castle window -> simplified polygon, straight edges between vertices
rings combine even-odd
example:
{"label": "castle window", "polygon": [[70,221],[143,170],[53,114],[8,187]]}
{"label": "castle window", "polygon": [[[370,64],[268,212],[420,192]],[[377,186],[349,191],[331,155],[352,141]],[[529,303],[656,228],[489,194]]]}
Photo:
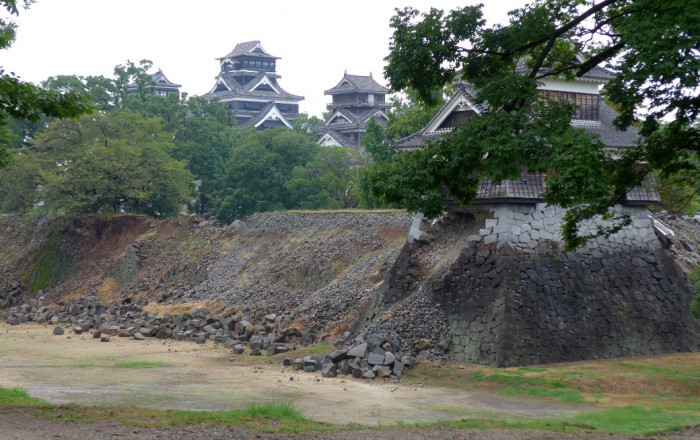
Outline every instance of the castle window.
{"label": "castle window", "polygon": [[595,94],[542,90],[540,93],[544,96],[550,99],[565,100],[574,105],[576,105],[572,116],[574,119],[595,120],[599,120],[599,95]]}

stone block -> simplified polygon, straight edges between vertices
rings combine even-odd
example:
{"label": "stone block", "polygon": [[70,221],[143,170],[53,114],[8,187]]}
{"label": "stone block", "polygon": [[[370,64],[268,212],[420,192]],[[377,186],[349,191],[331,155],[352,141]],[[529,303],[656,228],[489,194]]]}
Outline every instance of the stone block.
{"label": "stone block", "polygon": [[350,357],[358,357],[363,358],[367,356],[368,349],[368,345],[367,343],[363,343],[361,344],[356,346],[347,351],[347,355]]}
{"label": "stone block", "polygon": [[331,363],[327,363],[329,364],[323,364],[321,367],[322,377],[327,378],[336,377],[337,375],[337,366]]}
{"label": "stone block", "polygon": [[492,234],[484,237],[484,241],[483,239],[484,244],[496,243],[498,240],[498,236],[494,234]]}

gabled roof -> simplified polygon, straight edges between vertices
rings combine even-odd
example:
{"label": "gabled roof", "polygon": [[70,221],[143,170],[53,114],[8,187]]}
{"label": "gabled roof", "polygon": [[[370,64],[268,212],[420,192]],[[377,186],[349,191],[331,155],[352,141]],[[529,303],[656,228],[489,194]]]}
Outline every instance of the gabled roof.
{"label": "gabled roof", "polygon": [[382,86],[374,80],[372,74],[368,76],[354,75],[348,75],[346,72],[340,82],[334,87],[325,91],[324,94],[328,95],[332,95],[351,92],[387,94],[388,90],[387,88]]}
{"label": "gabled roof", "polygon": [[[478,113],[489,110],[483,106],[474,103],[476,93],[472,87],[463,83],[458,85],[457,90],[451,99],[446,103],[423,129],[396,142],[394,147],[396,151],[412,151],[423,147],[432,142],[440,139],[452,130],[452,128],[440,128],[442,123],[454,111],[458,110],[460,106],[468,106]],[[541,201],[544,190],[544,175],[540,173],[529,173],[525,170],[518,179],[504,181],[497,185],[487,178],[480,180],[477,191],[477,199],[474,203],[519,202],[534,202]],[[621,132],[612,124],[617,114],[601,100],[599,104],[599,120],[595,121],[583,120],[572,120],[572,125],[599,136],[604,145],[610,148],[624,148],[636,145],[639,140],[639,133],[632,127]],[[631,189],[620,202],[622,203],[644,205],[661,201],[654,184],[653,178],[649,175],[644,185]]]}
{"label": "gabled roof", "polygon": [[167,86],[179,88],[182,85],[173,83],[167,79],[167,78],[164,74],[160,68],[156,73],[151,75],[152,79],[153,82],[159,86]]}
{"label": "gabled roof", "polygon": [[222,57],[217,58],[217,60],[221,60],[229,58],[233,58],[244,55],[249,56],[265,58],[278,59],[280,57],[273,56],[263,49],[259,40],[250,41],[239,43],[235,46],[233,50],[226,55]]}
{"label": "gabled roof", "polygon": [[[217,77],[217,81],[215,85],[204,97],[217,97],[223,100],[230,100],[238,98],[244,99],[248,98],[255,99],[276,100],[299,101],[304,100],[303,96],[291,94],[280,87],[276,80],[278,76],[273,74],[269,76],[268,72],[256,72],[256,76],[252,79],[243,83],[239,81],[242,77],[225,73],[220,73]],[[273,91],[257,90],[256,87],[264,82],[270,85]],[[216,91],[217,85],[222,83],[226,86],[227,90],[221,91]]]}
{"label": "gabled roof", "polygon": [[[156,73],[150,74],[151,80],[147,86],[153,88],[156,90],[161,90],[169,92],[174,91],[178,91],[181,86],[182,85],[173,83],[166,78],[163,72],[159,69]],[[133,92],[138,90],[138,86],[136,82],[132,82],[127,85],[127,92]]]}
{"label": "gabled roof", "polygon": [[290,129],[294,126],[285,118],[282,112],[278,109],[275,103],[271,101],[254,117],[246,121],[239,126],[241,128],[256,128],[268,120],[276,120],[281,122]]}
{"label": "gabled roof", "polygon": [[359,122],[357,117],[353,113],[349,111],[345,111],[344,109],[338,109],[332,114],[324,124],[324,125],[329,126],[338,124],[338,122],[332,124],[332,120],[333,121],[340,118],[345,119],[346,122],[342,122],[341,124],[349,123],[355,123]]}
{"label": "gabled roof", "polygon": [[[461,83],[452,98],[443,106],[423,129],[396,142],[395,149],[400,150],[412,150],[420,147],[431,141],[437,140],[450,131],[450,129],[440,129],[440,124],[449,116],[451,112],[459,108],[459,104],[468,105],[478,113],[487,111],[486,105],[474,104],[476,94],[473,88],[469,85]],[[639,134],[633,126],[621,131],[614,126],[613,121],[617,115],[614,111],[601,100],[599,104],[599,120],[586,120],[572,119],[572,126],[583,129],[587,132],[598,135],[603,143],[610,148],[621,148],[635,146],[639,141]]]}
{"label": "gabled roof", "polygon": [[[379,116],[384,119],[376,121],[380,124],[385,123],[389,118],[383,110],[378,110],[375,108],[366,109],[358,113],[339,107],[323,125],[330,127],[336,127],[340,125],[350,124],[359,127],[364,127],[372,116]],[[343,122],[331,124],[331,121],[338,118],[343,118],[347,122]]]}
{"label": "gabled roof", "polygon": [[327,131],[322,134],[317,143],[324,146],[335,145],[346,148],[350,148],[357,149],[359,144],[354,140],[347,137],[340,133],[332,131]]}

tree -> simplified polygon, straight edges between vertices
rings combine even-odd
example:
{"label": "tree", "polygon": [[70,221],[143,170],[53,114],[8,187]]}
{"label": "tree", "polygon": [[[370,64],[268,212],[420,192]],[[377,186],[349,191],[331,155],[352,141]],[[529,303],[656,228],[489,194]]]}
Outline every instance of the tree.
{"label": "tree", "polygon": [[394,141],[412,134],[424,127],[437,112],[443,103],[442,89],[435,91],[430,95],[435,99],[429,105],[422,101],[415,91],[407,89],[404,97],[395,96],[391,97],[392,105],[388,113],[388,118],[387,127],[385,135],[386,139]]}
{"label": "tree", "polygon": [[389,159],[393,152],[391,143],[386,140],[385,131],[379,124],[373,116],[368,121],[365,128],[365,132],[360,142],[361,146],[369,153],[374,161],[384,161]]}
{"label": "tree", "polygon": [[[58,118],[75,117],[90,111],[91,107],[83,95],[73,92],[62,93],[43,89],[23,81],[13,73],[7,73],[0,67],[0,128],[5,134],[0,136],[0,168],[9,162],[9,154],[6,149],[7,135],[7,119],[11,117],[36,122],[44,115]],[[8,48],[14,42],[16,34],[16,24],[0,16],[0,50]],[[16,0],[0,0],[0,4],[11,16],[19,13]],[[32,1],[25,0],[23,4],[26,9]]]}
{"label": "tree", "polygon": [[[699,175],[700,130],[697,123],[700,106],[700,0],[539,0],[511,12],[509,25],[487,27],[480,6],[468,6],[448,13],[435,9],[423,14],[411,8],[397,11],[390,24],[394,30],[385,72],[393,91],[412,89],[427,103],[434,103],[434,92],[457,78],[472,84],[478,90],[477,101],[488,105],[490,112],[471,119],[435,145],[408,155],[396,155],[390,163],[377,166],[372,177],[372,189],[386,199],[435,218],[443,212],[444,190],[464,204],[473,202],[479,180],[486,176],[497,182],[518,177],[523,168],[547,173],[545,201],[568,208],[562,233],[569,250],[594,237],[614,233],[628,223],[630,218],[616,217],[611,208],[630,188],[638,185],[651,168],[667,177],[679,173]],[[616,75],[606,88],[606,98],[621,111],[616,124],[622,129],[640,120],[642,142],[619,157],[607,156],[600,141],[570,126],[571,105],[542,99],[537,92],[538,80],[549,77],[575,78],[602,64]],[[580,235],[579,224],[598,215],[615,222],[594,235]],[[672,119],[663,131],[659,121]]]}
{"label": "tree", "polygon": [[8,171],[13,175],[28,176],[24,180],[23,191],[16,191],[16,196],[23,192],[24,208],[35,206],[39,200],[45,208],[79,213],[94,212],[126,212],[147,214],[156,217],[176,215],[192,197],[191,185],[193,177],[184,164],[173,159],[168,153],[173,147],[171,133],[163,131],[162,122],[156,118],[147,119],[136,113],[125,111],[119,111],[84,117],[76,121],[71,120],[55,121],[43,132],[38,135],[30,148],[17,163],[22,169],[15,169],[14,164]]}
{"label": "tree", "polygon": [[225,178],[218,197],[221,201],[216,212],[220,221],[227,223],[256,212],[279,210],[292,208],[292,203],[286,185],[290,178],[294,167],[306,164],[320,147],[306,136],[284,128],[274,128],[262,131],[246,130],[236,139],[231,151],[229,160],[225,168]]}
{"label": "tree", "polygon": [[290,178],[285,186],[290,195],[290,207],[296,209],[344,209],[355,208],[359,205],[358,182],[358,174],[360,169],[354,165],[359,161],[359,154],[355,150],[336,147],[321,147],[310,161],[293,169]]}
{"label": "tree", "polygon": [[294,119],[293,124],[293,130],[298,133],[303,134],[310,138],[312,141],[316,141],[319,137],[318,134],[312,131],[312,127],[323,125],[324,121],[316,116],[310,116],[305,112],[300,114]]}

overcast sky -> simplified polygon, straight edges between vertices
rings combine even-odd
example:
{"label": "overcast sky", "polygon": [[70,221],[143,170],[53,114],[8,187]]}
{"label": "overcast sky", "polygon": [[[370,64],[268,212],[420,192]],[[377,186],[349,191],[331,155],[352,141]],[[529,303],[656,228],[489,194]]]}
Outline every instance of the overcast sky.
{"label": "overcast sky", "polygon": [[[196,2],[180,0],[39,0],[28,10],[22,10],[15,20],[19,26],[17,40],[10,49],[0,53],[0,66],[21,76],[24,80],[37,83],[51,76],[63,74],[112,76],[114,66],[130,60],[137,62],[144,58],[153,61],[154,69],[161,68],[170,81],[183,85],[180,90],[196,96],[210,91],[219,68],[216,58],[225,55],[240,41],[259,40],[266,51],[279,57],[277,71],[282,77],[278,82],[288,92],[304,96],[300,110],[319,117],[330,99],[322,93],[337,84],[346,70],[351,74],[367,75],[371,72],[381,85],[387,85],[383,77],[384,58],[387,54],[390,35],[389,22],[395,8],[411,6],[424,11],[432,6],[446,10],[479,2],[471,0],[357,0],[339,2],[323,0],[268,1],[201,0]],[[482,0],[486,5],[484,10],[489,23],[506,22],[508,10],[524,5],[525,0]]]}

